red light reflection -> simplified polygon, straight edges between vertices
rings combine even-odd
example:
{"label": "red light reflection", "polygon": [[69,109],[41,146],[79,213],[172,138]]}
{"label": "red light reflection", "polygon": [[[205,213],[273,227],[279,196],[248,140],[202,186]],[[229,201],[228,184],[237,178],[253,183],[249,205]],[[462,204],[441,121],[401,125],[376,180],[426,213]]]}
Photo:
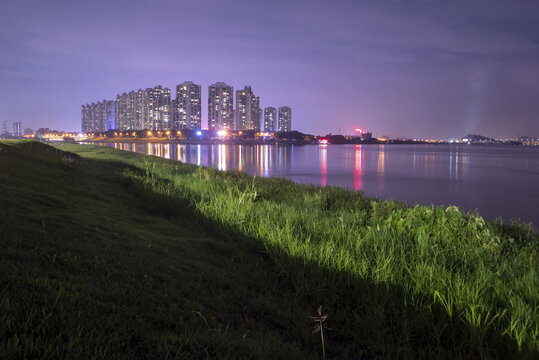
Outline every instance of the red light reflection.
{"label": "red light reflection", "polygon": [[322,145],[321,154],[322,157],[321,162],[321,167],[322,175],[321,184],[324,188],[326,186],[327,182],[327,147],[326,145]]}
{"label": "red light reflection", "polygon": [[363,151],[364,151],[361,147],[361,145],[356,145],[355,150],[355,161],[354,182],[354,188],[357,192],[361,187],[361,173],[363,169],[364,165],[364,156]]}

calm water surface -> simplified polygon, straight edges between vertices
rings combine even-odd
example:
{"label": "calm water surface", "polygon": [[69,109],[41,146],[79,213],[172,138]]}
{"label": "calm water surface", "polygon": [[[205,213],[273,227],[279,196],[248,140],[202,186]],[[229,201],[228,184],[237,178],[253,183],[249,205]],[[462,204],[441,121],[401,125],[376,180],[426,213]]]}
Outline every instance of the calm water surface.
{"label": "calm water surface", "polygon": [[161,143],[147,144],[111,143],[102,145],[181,161],[187,163],[212,167],[222,170],[238,169],[252,175],[267,177],[282,177],[301,183],[337,186],[363,191],[367,195],[387,199],[396,199],[412,204],[456,205],[465,210],[477,210],[486,218],[501,217],[506,220],[517,218],[534,223],[537,229],[539,222],[539,148],[495,146],[445,145],[318,145],[300,146],[278,145],[184,145]]}

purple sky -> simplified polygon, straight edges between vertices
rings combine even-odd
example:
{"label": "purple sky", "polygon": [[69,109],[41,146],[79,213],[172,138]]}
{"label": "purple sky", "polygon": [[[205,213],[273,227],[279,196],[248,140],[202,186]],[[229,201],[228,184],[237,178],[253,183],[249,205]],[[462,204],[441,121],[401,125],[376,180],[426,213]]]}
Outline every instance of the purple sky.
{"label": "purple sky", "polygon": [[222,80],[238,89],[250,84],[261,100],[261,107],[287,105],[292,107],[293,129],[316,134],[335,133],[352,133],[355,127],[365,128],[377,135],[413,137],[460,137],[471,132],[493,137],[539,136],[539,0],[368,1],[309,0],[237,1],[174,1],[148,0],[143,1],[19,0],[0,2],[0,120],[22,121],[24,127],[47,127],[66,130],[80,129],[80,105],[115,97],[117,93],[161,84],[173,89],[177,83],[190,80],[203,85],[203,127],[207,119],[207,85]]}

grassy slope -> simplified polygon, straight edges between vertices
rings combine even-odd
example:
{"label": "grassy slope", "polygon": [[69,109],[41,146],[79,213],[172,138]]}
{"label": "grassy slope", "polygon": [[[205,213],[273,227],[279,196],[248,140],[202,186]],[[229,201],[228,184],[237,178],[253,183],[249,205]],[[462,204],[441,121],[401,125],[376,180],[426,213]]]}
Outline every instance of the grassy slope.
{"label": "grassy slope", "polygon": [[316,307],[323,304],[331,331],[325,331],[327,356],[343,358],[432,357],[447,358],[536,357],[538,345],[537,234],[524,226],[502,227],[452,209],[404,208],[396,203],[371,201],[359,194],[337,189],[300,186],[284,180],[255,179],[233,172],[227,174],[104,148],[66,145],[62,148],[79,153],[83,158],[32,142],[0,142],[0,357],[145,357],[166,358],[205,357],[304,358],[321,356],[320,338],[309,333]]}

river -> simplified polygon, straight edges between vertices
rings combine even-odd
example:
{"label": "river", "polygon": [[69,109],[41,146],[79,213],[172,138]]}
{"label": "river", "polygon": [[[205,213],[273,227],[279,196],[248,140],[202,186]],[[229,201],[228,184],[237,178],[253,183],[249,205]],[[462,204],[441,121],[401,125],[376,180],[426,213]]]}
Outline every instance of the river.
{"label": "river", "polygon": [[363,191],[366,195],[386,199],[394,199],[413,204],[455,205],[466,211],[477,211],[486,218],[519,219],[539,225],[539,148],[502,146],[460,145],[312,145],[303,146],[283,145],[239,145],[197,144],[186,145],[170,143],[101,143],[100,145],[172,159],[187,163],[212,167],[222,170],[238,169],[248,174],[265,177],[283,177],[299,183],[306,183],[324,186],[336,186]]}

